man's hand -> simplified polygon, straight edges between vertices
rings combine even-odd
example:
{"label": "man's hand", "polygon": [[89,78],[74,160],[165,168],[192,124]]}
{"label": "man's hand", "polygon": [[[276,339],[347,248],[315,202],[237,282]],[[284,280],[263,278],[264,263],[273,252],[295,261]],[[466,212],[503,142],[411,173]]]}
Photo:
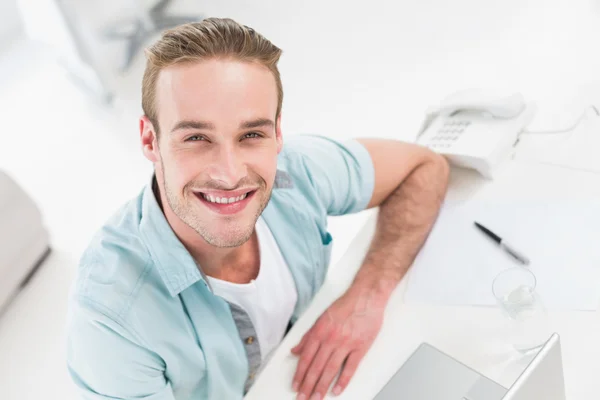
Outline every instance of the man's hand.
{"label": "man's hand", "polygon": [[360,362],[371,346],[380,330],[382,325],[386,299],[374,292],[349,289],[351,290],[334,302],[320,317],[315,324],[304,336],[300,343],[291,352],[300,357],[296,373],[293,382],[293,389],[298,392],[297,400],[318,400],[324,397],[337,374],[343,368],[333,392],[336,396],[343,391],[354,374]]}
{"label": "man's hand", "polygon": [[293,383],[294,390],[299,392],[297,400],[322,399],[336,375],[341,369],[341,373],[333,392],[337,395],[346,387],[361,360],[372,344],[381,328],[385,307],[395,287],[408,270],[426,239],[435,221],[447,189],[449,168],[444,158],[420,146],[391,140],[361,139],[372,159],[375,171],[375,186],[368,208],[379,207],[377,227],[368,252],[349,290],[327,309],[292,352],[300,357]]}

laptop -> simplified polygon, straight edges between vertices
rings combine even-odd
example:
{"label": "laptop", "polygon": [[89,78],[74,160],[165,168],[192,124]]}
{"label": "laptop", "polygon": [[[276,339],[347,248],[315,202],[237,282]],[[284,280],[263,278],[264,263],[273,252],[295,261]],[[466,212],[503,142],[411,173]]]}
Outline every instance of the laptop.
{"label": "laptop", "polygon": [[543,346],[510,388],[506,388],[426,343],[421,344],[373,400],[522,400],[542,399],[547,400],[566,400],[565,394],[561,352],[559,335],[555,332]]}

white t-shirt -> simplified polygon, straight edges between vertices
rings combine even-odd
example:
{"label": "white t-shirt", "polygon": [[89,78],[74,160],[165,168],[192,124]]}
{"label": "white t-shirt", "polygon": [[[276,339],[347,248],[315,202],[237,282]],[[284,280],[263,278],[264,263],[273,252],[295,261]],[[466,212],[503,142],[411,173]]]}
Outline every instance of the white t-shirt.
{"label": "white t-shirt", "polygon": [[256,224],[256,231],[259,245],[260,259],[259,273],[256,279],[246,284],[238,284],[210,277],[207,277],[212,288],[213,293],[242,308],[248,314],[255,328],[263,362],[267,359],[269,355],[280,343],[285,333],[297,301],[297,292],[294,280],[275,240],[265,221],[260,217]]}

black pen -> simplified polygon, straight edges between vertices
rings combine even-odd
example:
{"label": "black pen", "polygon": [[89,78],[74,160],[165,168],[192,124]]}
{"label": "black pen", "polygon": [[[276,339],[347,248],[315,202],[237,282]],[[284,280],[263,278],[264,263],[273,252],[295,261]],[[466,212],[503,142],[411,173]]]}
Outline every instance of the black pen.
{"label": "black pen", "polygon": [[520,252],[516,250],[513,246],[509,244],[499,236],[487,228],[480,224],[474,221],[475,226],[499,245],[499,246],[516,260],[524,265],[528,265],[530,260],[526,257]]}

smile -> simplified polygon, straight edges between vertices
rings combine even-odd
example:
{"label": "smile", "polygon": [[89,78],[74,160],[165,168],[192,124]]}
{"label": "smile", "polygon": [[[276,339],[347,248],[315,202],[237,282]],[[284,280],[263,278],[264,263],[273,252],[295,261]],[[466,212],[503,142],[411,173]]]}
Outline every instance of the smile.
{"label": "smile", "polygon": [[206,194],[202,194],[205,200],[206,200],[212,203],[223,204],[230,204],[238,202],[246,198],[248,194],[249,193],[246,193],[242,195],[237,197],[216,197]]}
{"label": "smile", "polygon": [[232,193],[228,195],[222,192],[218,195],[214,193],[195,192],[196,197],[209,209],[217,214],[228,215],[235,214],[245,209],[254,196],[257,190],[253,190],[246,192],[242,192]]}

